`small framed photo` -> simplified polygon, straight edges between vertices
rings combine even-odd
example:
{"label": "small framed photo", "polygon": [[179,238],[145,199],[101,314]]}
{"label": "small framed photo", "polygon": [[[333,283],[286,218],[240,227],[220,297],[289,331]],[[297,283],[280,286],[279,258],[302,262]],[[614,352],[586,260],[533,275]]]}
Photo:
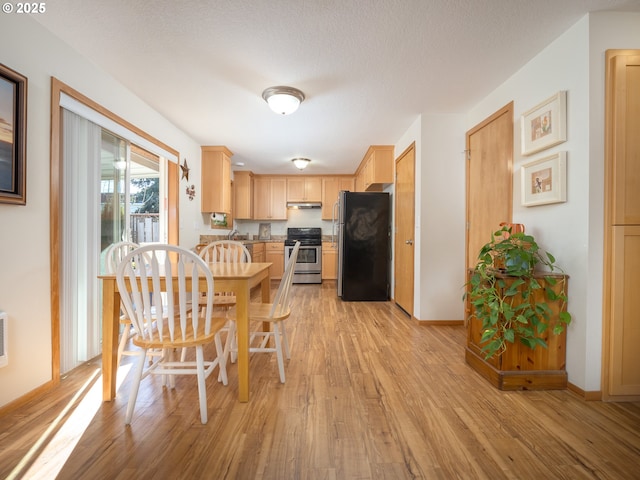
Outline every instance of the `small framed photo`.
{"label": "small framed photo", "polygon": [[523,206],[532,206],[564,202],[566,201],[566,152],[563,151],[553,155],[523,164],[521,167],[521,202]]}
{"label": "small framed photo", "polygon": [[271,236],[271,223],[260,223],[259,226],[259,232],[258,239],[261,240],[270,240]]}
{"label": "small framed photo", "polygon": [[0,203],[5,203],[21,205],[26,205],[26,126],[27,78],[0,63]]}
{"label": "small framed photo", "polygon": [[566,141],[566,91],[561,91],[533,108],[524,113],[521,118],[521,151],[522,155],[529,155]]}

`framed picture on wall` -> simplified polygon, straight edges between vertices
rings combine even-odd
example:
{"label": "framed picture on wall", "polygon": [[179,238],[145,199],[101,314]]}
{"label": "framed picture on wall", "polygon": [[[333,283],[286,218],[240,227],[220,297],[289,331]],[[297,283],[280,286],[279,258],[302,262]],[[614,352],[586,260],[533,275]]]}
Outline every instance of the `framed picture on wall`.
{"label": "framed picture on wall", "polygon": [[22,205],[26,205],[26,111],[27,89],[27,78],[0,63],[0,203],[6,203]]}
{"label": "framed picture on wall", "polygon": [[521,118],[521,151],[522,155],[529,155],[566,141],[566,91],[560,91],[555,95],[547,99],[533,108],[524,113]]}
{"label": "framed picture on wall", "polygon": [[521,202],[523,206],[532,206],[564,202],[566,201],[566,152],[562,151],[550,156],[526,163],[521,166]]}
{"label": "framed picture on wall", "polygon": [[261,240],[269,240],[271,237],[271,223],[260,223],[259,226],[259,230],[258,239]]}

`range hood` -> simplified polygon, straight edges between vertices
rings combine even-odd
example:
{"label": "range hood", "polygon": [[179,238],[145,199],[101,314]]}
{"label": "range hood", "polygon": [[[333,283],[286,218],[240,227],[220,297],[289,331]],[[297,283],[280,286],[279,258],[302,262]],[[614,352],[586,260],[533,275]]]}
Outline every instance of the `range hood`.
{"label": "range hood", "polygon": [[321,202],[287,202],[287,208],[296,209],[312,209],[317,208],[318,210],[322,206]]}

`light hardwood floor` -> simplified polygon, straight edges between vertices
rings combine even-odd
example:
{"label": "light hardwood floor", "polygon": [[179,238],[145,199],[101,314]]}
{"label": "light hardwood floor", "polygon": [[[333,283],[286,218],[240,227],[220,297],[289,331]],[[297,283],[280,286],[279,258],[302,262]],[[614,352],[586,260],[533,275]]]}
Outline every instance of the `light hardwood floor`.
{"label": "light hardwood floor", "polygon": [[[294,285],[294,314],[288,321],[293,356],[286,366],[287,384],[280,384],[274,355],[256,354],[251,360],[251,398],[248,404],[238,403],[235,367],[231,365],[229,386],[225,387],[215,381],[214,375],[208,379],[209,424],[200,425],[195,377],[178,378],[176,390],[162,389],[159,378],[144,379],[131,427],[123,425],[129,383],[125,380],[115,401],[106,404],[95,398],[88,412],[88,425],[74,447],[70,433],[57,440],[60,449],[69,444],[70,453],[57,478],[63,479],[118,479],[122,478],[187,479],[503,479],[640,479],[640,403],[586,402],[569,391],[525,392],[503,392],[495,389],[464,363],[464,327],[418,325],[390,303],[345,303],[336,298],[333,284],[318,286]],[[99,365],[99,360],[74,370],[56,390],[0,419],[0,477],[5,479],[49,427],[54,433],[62,429],[50,425]],[[50,458],[64,458],[63,453],[53,453]],[[26,466],[15,478],[25,475]]]}

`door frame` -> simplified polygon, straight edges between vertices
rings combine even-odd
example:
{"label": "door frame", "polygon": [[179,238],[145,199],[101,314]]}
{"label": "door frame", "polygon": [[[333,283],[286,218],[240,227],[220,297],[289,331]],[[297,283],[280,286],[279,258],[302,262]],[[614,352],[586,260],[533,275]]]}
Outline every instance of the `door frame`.
{"label": "door frame", "polygon": [[[416,145],[414,140],[396,159],[394,166],[394,177],[395,181],[394,188],[395,197],[394,208],[394,259],[393,266],[394,264],[393,293],[394,303],[405,312],[411,316],[411,318],[415,318],[414,314],[415,292],[415,248],[416,244],[415,233],[415,183]],[[413,177],[412,181],[413,187],[413,210],[414,214],[411,229],[413,240],[413,260],[412,265],[403,267],[407,268],[411,268],[412,275],[411,302],[411,311],[407,311],[396,302],[396,293],[398,264],[397,259],[398,245],[400,241],[397,234],[398,208],[397,181],[397,164],[411,151],[413,151]]]}
{"label": "door frame", "polygon": [[[56,78],[51,76],[50,122],[50,197],[49,201],[50,215],[50,263],[51,301],[51,335],[52,375],[50,386],[56,386],[60,381],[60,282],[62,267],[60,263],[62,243],[62,221],[61,217],[62,207],[62,154],[63,144],[61,140],[62,130],[62,107],[60,106],[61,94],[64,93],[168,152],[175,155],[179,159],[179,152],[143,131]],[[167,225],[168,243],[177,245],[179,232],[178,226],[179,188],[178,165],[168,160],[167,185]]]}

